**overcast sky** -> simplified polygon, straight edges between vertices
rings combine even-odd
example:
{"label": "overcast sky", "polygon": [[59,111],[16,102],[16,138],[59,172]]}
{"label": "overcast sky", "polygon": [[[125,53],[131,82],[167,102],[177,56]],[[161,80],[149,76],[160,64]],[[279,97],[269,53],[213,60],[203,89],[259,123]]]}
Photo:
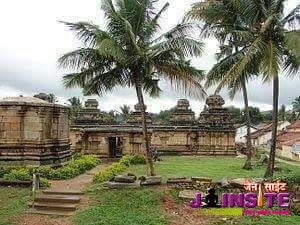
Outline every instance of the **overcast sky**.
{"label": "overcast sky", "polygon": [[[25,0],[9,0],[0,2],[0,25],[1,29],[0,44],[0,98],[19,95],[30,96],[39,92],[54,93],[62,104],[66,103],[68,98],[75,96],[82,98],[81,91],[76,89],[68,90],[63,89],[61,79],[64,72],[57,68],[57,59],[63,54],[80,46],[79,42],[75,39],[73,34],[62,24],[58,22],[62,20],[71,22],[82,21],[90,21],[100,25],[104,24],[100,9],[100,0]],[[168,84],[162,83],[164,94],[158,99],[145,98],[149,111],[155,112],[175,106],[178,98],[186,98],[190,99],[192,109],[198,114],[203,108],[203,100],[193,99],[181,93],[174,92]],[[262,84],[259,80],[248,83],[250,105],[259,107],[263,110],[271,110],[272,98],[272,84]],[[122,104],[127,104],[132,107],[137,101],[134,90],[124,89],[118,89],[114,92],[107,94],[99,99],[100,110],[118,109]],[[180,22],[184,13],[195,0],[169,0],[170,5],[169,10],[165,13],[161,22],[163,31],[175,25]],[[300,75],[292,80],[281,77],[280,82],[280,104],[289,105],[295,97],[300,95]],[[193,60],[194,65],[208,71],[215,62],[214,55],[218,49],[216,40],[205,40],[206,45],[203,57]],[[243,106],[242,94],[238,94],[234,101],[229,101],[224,91],[223,96],[227,105]],[[300,0],[288,0],[287,8],[292,8],[299,4]],[[168,1],[161,0],[160,5]],[[214,92],[212,90],[208,90],[209,95]]]}

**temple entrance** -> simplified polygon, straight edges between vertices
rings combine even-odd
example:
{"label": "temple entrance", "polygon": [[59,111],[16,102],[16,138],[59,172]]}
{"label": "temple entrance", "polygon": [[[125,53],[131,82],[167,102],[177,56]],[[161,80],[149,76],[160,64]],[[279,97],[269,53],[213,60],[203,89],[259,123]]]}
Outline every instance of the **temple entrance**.
{"label": "temple entrance", "polygon": [[121,137],[110,137],[108,138],[109,146],[109,157],[112,158],[118,158],[122,157],[122,154],[123,142]]}

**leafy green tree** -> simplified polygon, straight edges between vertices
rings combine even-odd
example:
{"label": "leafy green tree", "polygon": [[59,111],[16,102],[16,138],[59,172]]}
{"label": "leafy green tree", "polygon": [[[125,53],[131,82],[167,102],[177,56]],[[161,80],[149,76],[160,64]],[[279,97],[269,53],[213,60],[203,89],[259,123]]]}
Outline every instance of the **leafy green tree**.
{"label": "leafy green tree", "polygon": [[285,121],[286,119],[286,106],[283,104],[282,104],[279,110],[278,115],[278,120],[281,121]]}
{"label": "leafy green tree", "polygon": [[105,112],[102,112],[104,123],[112,125],[115,124],[117,124],[117,117],[114,110],[112,110],[108,112],[103,111]]}
{"label": "leafy green tree", "polygon": [[249,110],[251,124],[257,125],[261,123],[263,120],[263,116],[260,111],[260,109],[256,107],[251,107],[250,105]]}
{"label": "leafy green tree", "polygon": [[278,106],[279,84],[279,76],[281,67],[289,75],[297,74],[299,70],[300,60],[300,45],[299,41],[300,37],[300,33],[297,29],[300,19],[299,12],[300,4],[285,17],[283,13],[284,9],[284,0],[264,0],[258,1],[250,0],[241,0],[237,1],[232,1],[235,12],[243,22],[243,28],[242,37],[244,37],[245,44],[236,50],[244,56],[238,59],[225,74],[216,91],[219,92],[221,88],[229,84],[233,81],[240,77],[241,73],[251,67],[259,70],[264,82],[273,81],[273,117],[272,121],[273,125],[271,145],[269,161],[265,177],[272,177],[274,172],[274,167],[276,147],[277,128],[278,120]]}
{"label": "leafy green tree", "polygon": [[297,114],[299,115],[300,113],[300,96],[296,97],[292,103],[293,111]]}
{"label": "leafy green tree", "polygon": [[70,102],[70,109],[69,120],[71,125],[74,125],[76,120],[78,117],[79,112],[82,108],[82,103],[78,97],[73,97],[69,99],[68,100],[69,104]]}
{"label": "leafy green tree", "polygon": [[159,124],[166,125],[170,125],[172,115],[175,110],[175,108],[172,108],[168,110],[164,110],[160,111],[158,115],[157,116],[157,121]]}
{"label": "leafy green tree", "polygon": [[76,37],[83,41],[84,47],[63,55],[59,60],[59,64],[64,68],[69,68],[76,71],[63,77],[65,87],[69,88],[78,87],[82,88],[85,95],[102,95],[106,92],[112,91],[117,87],[131,87],[135,89],[142,114],[142,126],[147,165],[147,175],[154,175],[154,171],[151,152],[150,151],[150,142],[147,129],[144,96],[144,91],[152,96],[158,96],[162,90],[159,88],[158,79],[170,80],[172,84],[177,90],[181,90],[198,97],[204,97],[205,93],[199,81],[203,78],[203,72],[193,67],[185,57],[196,57],[201,55],[203,43],[190,36],[194,34],[194,24],[180,23],[168,32],[159,35],[159,26],[158,22],[162,15],[167,10],[169,3],[165,4],[160,10],[156,10],[157,0],[117,0],[113,2],[112,0],[102,0],[101,7],[104,13],[106,22],[106,29],[90,23],[85,22],[73,23],[64,23],[72,30],[76,32]]}
{"label": "leafy green tree", "polygon": [[245,122],[245,120],[244,120],[242,112],[240,108],[237,108],[233,106],[229,106],[231,107],[227,107],[228,110],[230,114],[233,119],[234,123],[239,124],[241,124]]}

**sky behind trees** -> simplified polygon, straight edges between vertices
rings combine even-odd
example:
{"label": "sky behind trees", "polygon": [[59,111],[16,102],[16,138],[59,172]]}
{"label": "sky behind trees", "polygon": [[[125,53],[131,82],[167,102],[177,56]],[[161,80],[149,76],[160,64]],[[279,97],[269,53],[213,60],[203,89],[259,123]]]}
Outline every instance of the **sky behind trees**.
{"label": "sky behind trees", "polygon": [[[65,26],[57,21],[91,21],[102,26],[104,25],[100,9],[100,0],[29,0],[25,1],[15,0],[1,2],[0,13],[0,25],[2,29],[0,40],[0,98],[19,95],[32,95],[39,92],[54,93],[58,98],[60,103],[67,103],[67,99],[73,96],[83,97],[79,89],[65,90],[61,82],[63,71],[57,68],[57,58],[63,54],[81,45],[75,38],[73,34]],[[203,108],[204,104],[203,100],[193,99],[181,93],[174,92],[167,83],[160,82],[164,92],[159,99],[146,98],[146,103],[149,111],[156,112],[173,107],[179,98],[188,98],[194,111],[198,114]],[[118,109],[123,103],[132,106],[137,102],[134,90],[126,89],[119,89],[98,99],[100,110]],[[250,105],[259,107],[263,110],[271,109],[272,99],[272,84],[263,84],[258,80],[249,83],[249,95]],[[169,0],[170,6],[169,10],[163,15],[162,31],[180,22],[185,12],[195,0]],[[290,105],[294,98],[300,95],[300,76],[296,76],[293,80],[282,77],[280,81],[280,93],[279,104]],[[193,64],[201,69],[209,70],[215,62],[214,55],[218,50],[216,41],[211,39],[204,41],[206,45],[203,57],[192,60]],[[222,93],[227,105],[234,105],[238,107],[243,107],[242,95],[238,95],[233,101],[229,101],[225,89]],[[286,9],[290,9],[299,4],[300,0],[288,0]],[[167,0],[160,0],[160,5],[164,4]],[[212,94],[214,90],[208,90],[208,94]]]}

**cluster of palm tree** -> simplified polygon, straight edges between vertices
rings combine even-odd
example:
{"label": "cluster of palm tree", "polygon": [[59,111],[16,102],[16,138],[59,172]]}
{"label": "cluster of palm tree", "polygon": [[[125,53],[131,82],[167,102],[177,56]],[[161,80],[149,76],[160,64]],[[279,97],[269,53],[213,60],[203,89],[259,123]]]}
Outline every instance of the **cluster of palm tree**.
{"label": "cluster of palm tree", "polygon": [[[266,175],[273,175],[274,165],[278,104],[278,78],[281,67],[291,74],[295,74],[299,68],[299,31],[287,30],[286,23],[295,28],[300,19],[298,6],[285,17],[283,13],[284,5],[284,0],[205,0],[194,4],[186,15],[185,21],[159,36],[159,20],[168,7],[168,3],[158,10],[156,8],[157,0],[102,0],[101,5],[107,24],[105,29],[93,24],[84,22],[74,23],[64,22],[76,35],[83,43],[83,47],[62,56],[58,61],[61,67],[74,69],[73,73],[68,74],[63,77],[64,84],[66,88],[81,87],[85,95],[102,95],[106,92],[114,90],[117,86],[122,87],[131,87],[135,88],[142,115],[142,126],[147,165],[147,175],[154,175],[149,136],[147,130],[145,113],[144,92],[155,98],[162,92],[159,86],[159,79],[168,80],[174,88],[199,98],[206,98],[206,92],[199,82],[206,78],[206,87],[217,84],[216,94],[226,85],[229,89],[230,96],[234,97],[239,90],[243,92],[248,125],[250,128],[250,122],[246,84],[248,80],[261,76],[264,81],[273,80],[274,85],[273,100],[274,113],[273,122],[274,126],[270,161]],[[203,37],[214,37],[220,42],[220,51],[217,55],[218,63],[205,75],[203,71],[194,67],[190,63],[189,58],[202,56],[203,48],[203,43],[197,38],[192,37],[199,33]],[[244,167],[248,169],[251,165],[251,143],[248,135],[247,145],[248,153],[247,161]]]}

